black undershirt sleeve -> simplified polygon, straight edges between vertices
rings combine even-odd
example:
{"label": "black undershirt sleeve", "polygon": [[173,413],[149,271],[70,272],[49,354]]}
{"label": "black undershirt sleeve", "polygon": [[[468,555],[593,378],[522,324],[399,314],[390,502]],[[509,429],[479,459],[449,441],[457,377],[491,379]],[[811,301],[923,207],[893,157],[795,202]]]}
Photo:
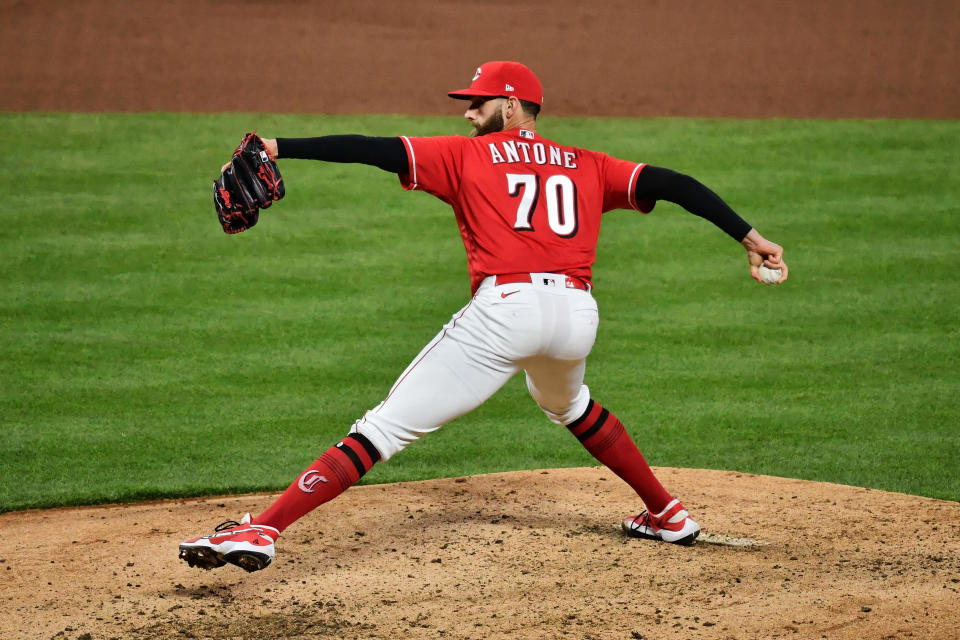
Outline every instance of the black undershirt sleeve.
{"label": "black undershirt sleeve", "polygon": [[330,162],[349,163],[360,163],[378,167],[386,171],[401,174],[409,172],[407,154],[401,139],[397,137],[371,137],[359,135],[333,135],[313,138],[277,138],[278,158],[312,159]]}
{"label": "black undershirt sleeve", "polygon": [[689,176],[668,169],[648,165],[643,168],[637,180],[635,191],[637,200],[664,200],[675,203],[692,213],[708,220],[739,242],[745,237],[752,227],[729,207],[719,196],[702,184]]}

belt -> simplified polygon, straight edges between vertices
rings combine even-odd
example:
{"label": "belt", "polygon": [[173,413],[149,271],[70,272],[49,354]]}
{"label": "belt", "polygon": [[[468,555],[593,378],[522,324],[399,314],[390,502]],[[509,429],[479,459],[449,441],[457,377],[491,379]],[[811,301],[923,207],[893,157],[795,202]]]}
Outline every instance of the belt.
{"label": "belt", "polygon": [[495,276],[495,285],[500,285],[518,283],[534,283],[549,286],[560,286],[587,291],[592,290],[589,284],[578,278],[561,274],[533,273],[518,273],[516,274],[505,274]]}

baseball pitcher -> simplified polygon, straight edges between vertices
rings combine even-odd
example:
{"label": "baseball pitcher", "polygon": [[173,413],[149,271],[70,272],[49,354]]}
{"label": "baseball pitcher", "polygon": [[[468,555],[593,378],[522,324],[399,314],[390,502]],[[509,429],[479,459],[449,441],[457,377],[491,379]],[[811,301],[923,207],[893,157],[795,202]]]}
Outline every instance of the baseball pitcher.
{"label": "baseball pitcher", "polygon": [[[745,247],[751,276],[759,282],[778,285],[788,278],[781,247],[765,239],[707,187],[685,174],[547,140],[537,133],[536,122],[543,99],[542,85],[532,71],[518,62],[494,61],[478,67],[468,88],[448,93],[450,97],[468,102],[464,116],[475,129],[472,137],[395,137],[335,136],[254,140],[265,152],[267,202],[277,198],[276,185],[281,182],[274,160],[293,158],[368,164],[398,175],[403,189],[429,192],[452,207],[467,254],[472,297],[410,363],[381,402],[358,419],[344,438],[321,455],[263,514],[221,524],[213,534],[184,541],[179,547],[180,559],[208,570],[230,562],[248,571],[263,569],[273,560],[277,537],[295,521],[356,483],[377,462],[387,460],[415,440],[481,405],[515,374],[523,370],[530,395],[552,422],[566,427],[594,457],[625,481],[643,501],[646,510],[621,521],[626,535],[684,545],[693,544],[701,529],[681,503],[662,486],[617,417],[598,402],[584,382],[585,362],[597,336],[598,316],[591,271],[603,212],[620,208],[649,213],[657,200],[668,200],[714,224]],[[256,222],[256,206],[247,207],[239,223],[230,216],[243,194],[230,194],[231,175],[215,183],[218,213],[227,232],[241,231]],[[761,278],[760,267],[780,275],[775,279]],[[256,175],[258,170],[238,172],[235,162],[223,171]]]}

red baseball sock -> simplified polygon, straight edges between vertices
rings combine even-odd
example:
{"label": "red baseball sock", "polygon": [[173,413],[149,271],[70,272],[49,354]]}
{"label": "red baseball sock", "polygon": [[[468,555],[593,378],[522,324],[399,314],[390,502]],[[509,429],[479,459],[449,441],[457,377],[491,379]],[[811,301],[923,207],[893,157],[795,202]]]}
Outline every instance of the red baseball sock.
{"label": "red baseball sock", "polygon": [[262,514],[253,520],[252,524],[269,526],[280,532],[310,511],[336,497],[358,481],[380,458],[378,451],[366,437],[358,433],[352,433],[322,455]]}
{"label": "red baseball sock", "polygon": [[584,415],[567,426],[573,434],[595,458],[609,468],[629,485],[638,495],[651,513],[661,513],[672,500],[672,497],[665,489],[653,473],[645,459],[632,440],[620,421],[611,413],[599,404],[591,400]]}

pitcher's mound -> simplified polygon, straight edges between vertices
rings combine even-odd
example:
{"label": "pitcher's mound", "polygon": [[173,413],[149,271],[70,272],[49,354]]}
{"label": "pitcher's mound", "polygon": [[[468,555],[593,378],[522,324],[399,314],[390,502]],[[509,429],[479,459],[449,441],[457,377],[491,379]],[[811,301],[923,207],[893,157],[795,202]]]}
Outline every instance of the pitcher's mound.
{"label": "pitcher's mound", "polygon": [[32,639],[248,638],[260,640],[306,638],[474,638],[683,639],[694,638],[956,638],[960,620],[960,504],[844,486],[717,471],[660,469],[656,472],[700,523],[704,531],[696,546],[684,547],[623,537],[616,524],[641,508],[631,490],[604,468],[585,468],[496,474],[465,478],[357,487],[293,525],[279,541],[276,561],[268,569],[250,575],[231,565],[205,573],[176,559],[180,540],[209,532],[221,521],[264,510],[273,496],[261,495],[146,504],[10,513],[0,516],[0,570],[4,573],[0,637]]}

